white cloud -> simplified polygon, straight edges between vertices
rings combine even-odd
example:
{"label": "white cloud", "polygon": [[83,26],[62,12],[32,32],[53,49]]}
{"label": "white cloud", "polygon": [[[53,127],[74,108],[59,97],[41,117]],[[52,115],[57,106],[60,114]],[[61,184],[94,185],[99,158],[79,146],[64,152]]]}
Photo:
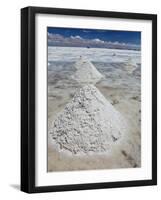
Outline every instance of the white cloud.
{"label": "white cloud", "polygon": [[113,44],[122,44],[117,41],[114,41],[116,42],[113,42]]}
{"label": "white cloud", "polygon": [[88,33],[92,31],[89,30],[83,30],[83,32]]}
{"label": "white cloud", "polygon": [[82,39],[82,37],[81,37],[77,35],[78,36],[72,36],[69,38],[76,39]]}
{"label": "white cloud", "polygon": [[71,46],[84,47],[88,46],[90,47],[107,48],[127,49],[133,49],[140,50],[140,45],[126,43],[115,41],[114,42],[110,41],[104,41],[98,38],[92,39],[85,39],[79,36],[79,35],[67,37],[62,36],[62,35],[50,33],[49,35],[48,33],[48,41],[50,45],[65,46]]}
{"label": "white cloud", "polygon": [[102,43],[104,43],[104,41],[97,38],[96,38],[92,40],[95,42]]}

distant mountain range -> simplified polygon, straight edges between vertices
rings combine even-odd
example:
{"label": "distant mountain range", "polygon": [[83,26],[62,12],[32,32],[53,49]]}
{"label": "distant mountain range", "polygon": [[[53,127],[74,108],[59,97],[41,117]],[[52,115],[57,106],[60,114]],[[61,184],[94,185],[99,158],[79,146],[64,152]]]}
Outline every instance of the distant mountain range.
{"label": "distant mountain range", "polygon": [[59,34],[48,33],[48,46],[53,46],[70,47],[77,47],[94,48],[101,48],[116,49],[120,49],[133,50],[140,51],[141,49],[140,45],[134,44],[125,43],[121,43],[117,41],[113,42],[109,41],[105,41],[98,39],[100,38],[90,39],[85,39],[79,36],[80,35],[75,36],[65,37]]}

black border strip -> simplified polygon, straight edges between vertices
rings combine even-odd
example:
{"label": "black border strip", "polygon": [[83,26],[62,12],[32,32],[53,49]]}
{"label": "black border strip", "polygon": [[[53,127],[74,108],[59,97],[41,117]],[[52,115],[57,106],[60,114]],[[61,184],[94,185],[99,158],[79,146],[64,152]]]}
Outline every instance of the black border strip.
{"label": "black border strip", "polygon": [[[97,189],[109,188],[124,187],[140,186],[157,185],[157,15],[151,14],[130,13],[116,12],[101,11],[91,10],[81,10],[69,9],[55,8],[33,7],[28,7],[21,9],[21,190],[28,193],[63,191],[74,190]],[[35,184],[35,122],[35,54],[35,14],[54,14],[67,15],[80,16],[101,17],[129,19],[148,20],[152,20],[152,180],[127,181],[117,182],[98,183],[78,184],[71,185],[49,186],[36,187]]]}

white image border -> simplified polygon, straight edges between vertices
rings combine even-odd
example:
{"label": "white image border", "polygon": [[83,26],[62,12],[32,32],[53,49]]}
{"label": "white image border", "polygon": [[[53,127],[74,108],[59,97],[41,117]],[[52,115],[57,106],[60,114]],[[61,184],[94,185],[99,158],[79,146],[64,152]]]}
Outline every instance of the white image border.
{"label": "white image border", "polygon": [[[36,158],[35,162],[36,178],[35,182],[36,186],[47,186],[71,184],[93,183],[106,182],[126,181],[143,180],[147,180],[152,179],[152,91],[152,20],[132,20],[113,18],[91,17],[59,15],[41,14],[36,14],[35,33],[35,49],[36,83],[36,103],[35,101],[36,109],[36,129],[35,158]],[[122,30],[141,31],[142,38],[141,41],[141,100],[142,103],[141,108],[142,111],[141,116],[142,121],[141,132],[141,168],[119,169],[109,170],[96,170],[61,172],[56,172],[48,173],[47,170],[47,120],[47,70],[47,27],[61,27],[82,28],[101,29]]]}

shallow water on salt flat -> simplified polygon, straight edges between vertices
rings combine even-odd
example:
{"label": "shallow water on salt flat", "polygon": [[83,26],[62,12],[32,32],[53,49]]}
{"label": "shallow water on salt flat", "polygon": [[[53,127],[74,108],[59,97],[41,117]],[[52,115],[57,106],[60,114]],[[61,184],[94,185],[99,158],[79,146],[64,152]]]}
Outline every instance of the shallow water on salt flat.
{"label": "shallow water on salt flat", "polygon": [[[110,158],[91,158],[91,160],[87,160],[87,158],[76,159],[76,161],[63,157],[51,147],[49,141],[48,158],[48,171],[75,170],[80,169],[115,168],[129,167],[136,166],[140,166],[140,161],[141,155],[140,148],[141,140],[140,142],[141,110],[141,52],[137,51],[108,49],[98,49],[90,48],[92,49],[68,47],[48,47],[48,121],[49,123],[54,120],[57,113],[59,113],[72,98],[76,90],[82,86],[70,78],[76,71],[74,64],[81,56],[86,58],[93,63],[96,68],[104,77],[95,85],[101,92],[112,104],[117,110],[127,118],[131,127],[133,135],[129,139],[130,142],[125,144],[124,148],[117,150],[112,154]],[[128,72],[125,67],[129,60],[135,67],[132,73]],[[102,159],[103,163],[100,167],[96,161]],[[55,162],[54,158],[58,158],[57,162]],[[128,144],[131,143],[133,147]]]}

